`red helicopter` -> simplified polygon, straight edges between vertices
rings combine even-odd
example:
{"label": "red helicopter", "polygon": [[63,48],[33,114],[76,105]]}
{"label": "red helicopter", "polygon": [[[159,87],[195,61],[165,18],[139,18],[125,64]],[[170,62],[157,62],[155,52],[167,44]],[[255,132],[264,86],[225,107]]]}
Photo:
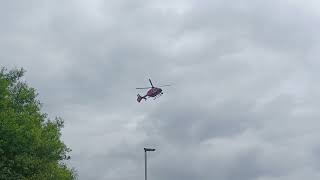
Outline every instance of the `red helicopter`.
{"label": "red helicopter", "polygon": [[154,99],[155,99],[163,94],[162,89],[158,87],[162,87],[169,86],[171,85],[164,85],[156,87],[153,86],[151,79],[149,79],[149,81],[151,85],[151,87],[137,88],[135,89],[149,89],[146,95],[142,96],[141,97],[139,93],[137,96],[137,100],[139,103],[142,99],[147,100],[148,97],[154,97]]}

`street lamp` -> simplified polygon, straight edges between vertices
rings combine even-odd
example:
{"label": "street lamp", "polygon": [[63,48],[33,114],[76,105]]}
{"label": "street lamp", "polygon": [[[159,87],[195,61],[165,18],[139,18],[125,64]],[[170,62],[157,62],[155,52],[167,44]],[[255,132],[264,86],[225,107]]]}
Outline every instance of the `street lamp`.
{"label": "street lamp", "polygon": [[147,180],[147,151],[155,151],[155,149],[148,148],[144,148],[145,156],[145,180]]}

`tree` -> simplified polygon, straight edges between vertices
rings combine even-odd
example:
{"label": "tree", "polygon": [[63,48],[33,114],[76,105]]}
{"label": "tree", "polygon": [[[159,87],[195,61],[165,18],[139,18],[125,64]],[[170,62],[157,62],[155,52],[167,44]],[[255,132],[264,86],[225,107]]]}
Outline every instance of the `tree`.
{"label": "tree", "polygon": [[41,112],[41,103],[37,98],[37,94],[34,88],[29,87],[26,82],[20,81],[24,74],[24,69],[15,69],[8,71],[3,67],[0,71],[0,179],[46,180],[65,180],[76,179],[74,170],[68,168],[64,162],[71,158],[67,155],[71,150],[60,140],[61,134],[61,128],[63,128],[63,121],[61,118],[49,119],[46,114]]}

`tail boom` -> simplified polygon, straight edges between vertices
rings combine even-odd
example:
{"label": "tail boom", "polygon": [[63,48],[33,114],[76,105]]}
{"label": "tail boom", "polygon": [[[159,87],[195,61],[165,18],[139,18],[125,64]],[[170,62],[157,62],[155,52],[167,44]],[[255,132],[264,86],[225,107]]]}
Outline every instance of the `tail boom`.
{"label": "tail boom", "polygon": [[137,98],[137,102],[138,100],[139,104],[142,99],[146,100],[146,95],[144,96],[140,96],[138,93]]}

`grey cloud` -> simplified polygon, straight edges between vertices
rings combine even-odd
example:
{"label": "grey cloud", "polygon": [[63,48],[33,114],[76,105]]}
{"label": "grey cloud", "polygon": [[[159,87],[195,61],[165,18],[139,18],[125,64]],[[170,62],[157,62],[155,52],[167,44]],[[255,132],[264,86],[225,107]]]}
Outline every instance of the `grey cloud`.
{"label": "grey cloud", "polygon": [[[150,179],[243,179],[264,180],[319,179],[318,151],[318,88],[317,80],[319,64],[316,60],[318,55],[318,43],[316,2],[302,3],[298,1],[287,2],[269,1],[168,1],[154,2],[141,0],[133,2],[124,0],[118,1],[35,1],[26,3],[18,1],[1,2],[0,58],[0,64],[8,67],[21,66],[27,69],[26,80],[38,90],[46,112],[51,116],[63,116],[66,125],[63,131],[63,139],[73,150],[70,165],[78,169],[80,179],[143,179],[143,146],[155,147],[157,151],[149,154]],[[140,86],[148,86],[148,77],[156,84],[174,84],[164,89],[164,94],[161,98],[137,104],[135,100],[137,93],[146,93],[133,88]]]}

